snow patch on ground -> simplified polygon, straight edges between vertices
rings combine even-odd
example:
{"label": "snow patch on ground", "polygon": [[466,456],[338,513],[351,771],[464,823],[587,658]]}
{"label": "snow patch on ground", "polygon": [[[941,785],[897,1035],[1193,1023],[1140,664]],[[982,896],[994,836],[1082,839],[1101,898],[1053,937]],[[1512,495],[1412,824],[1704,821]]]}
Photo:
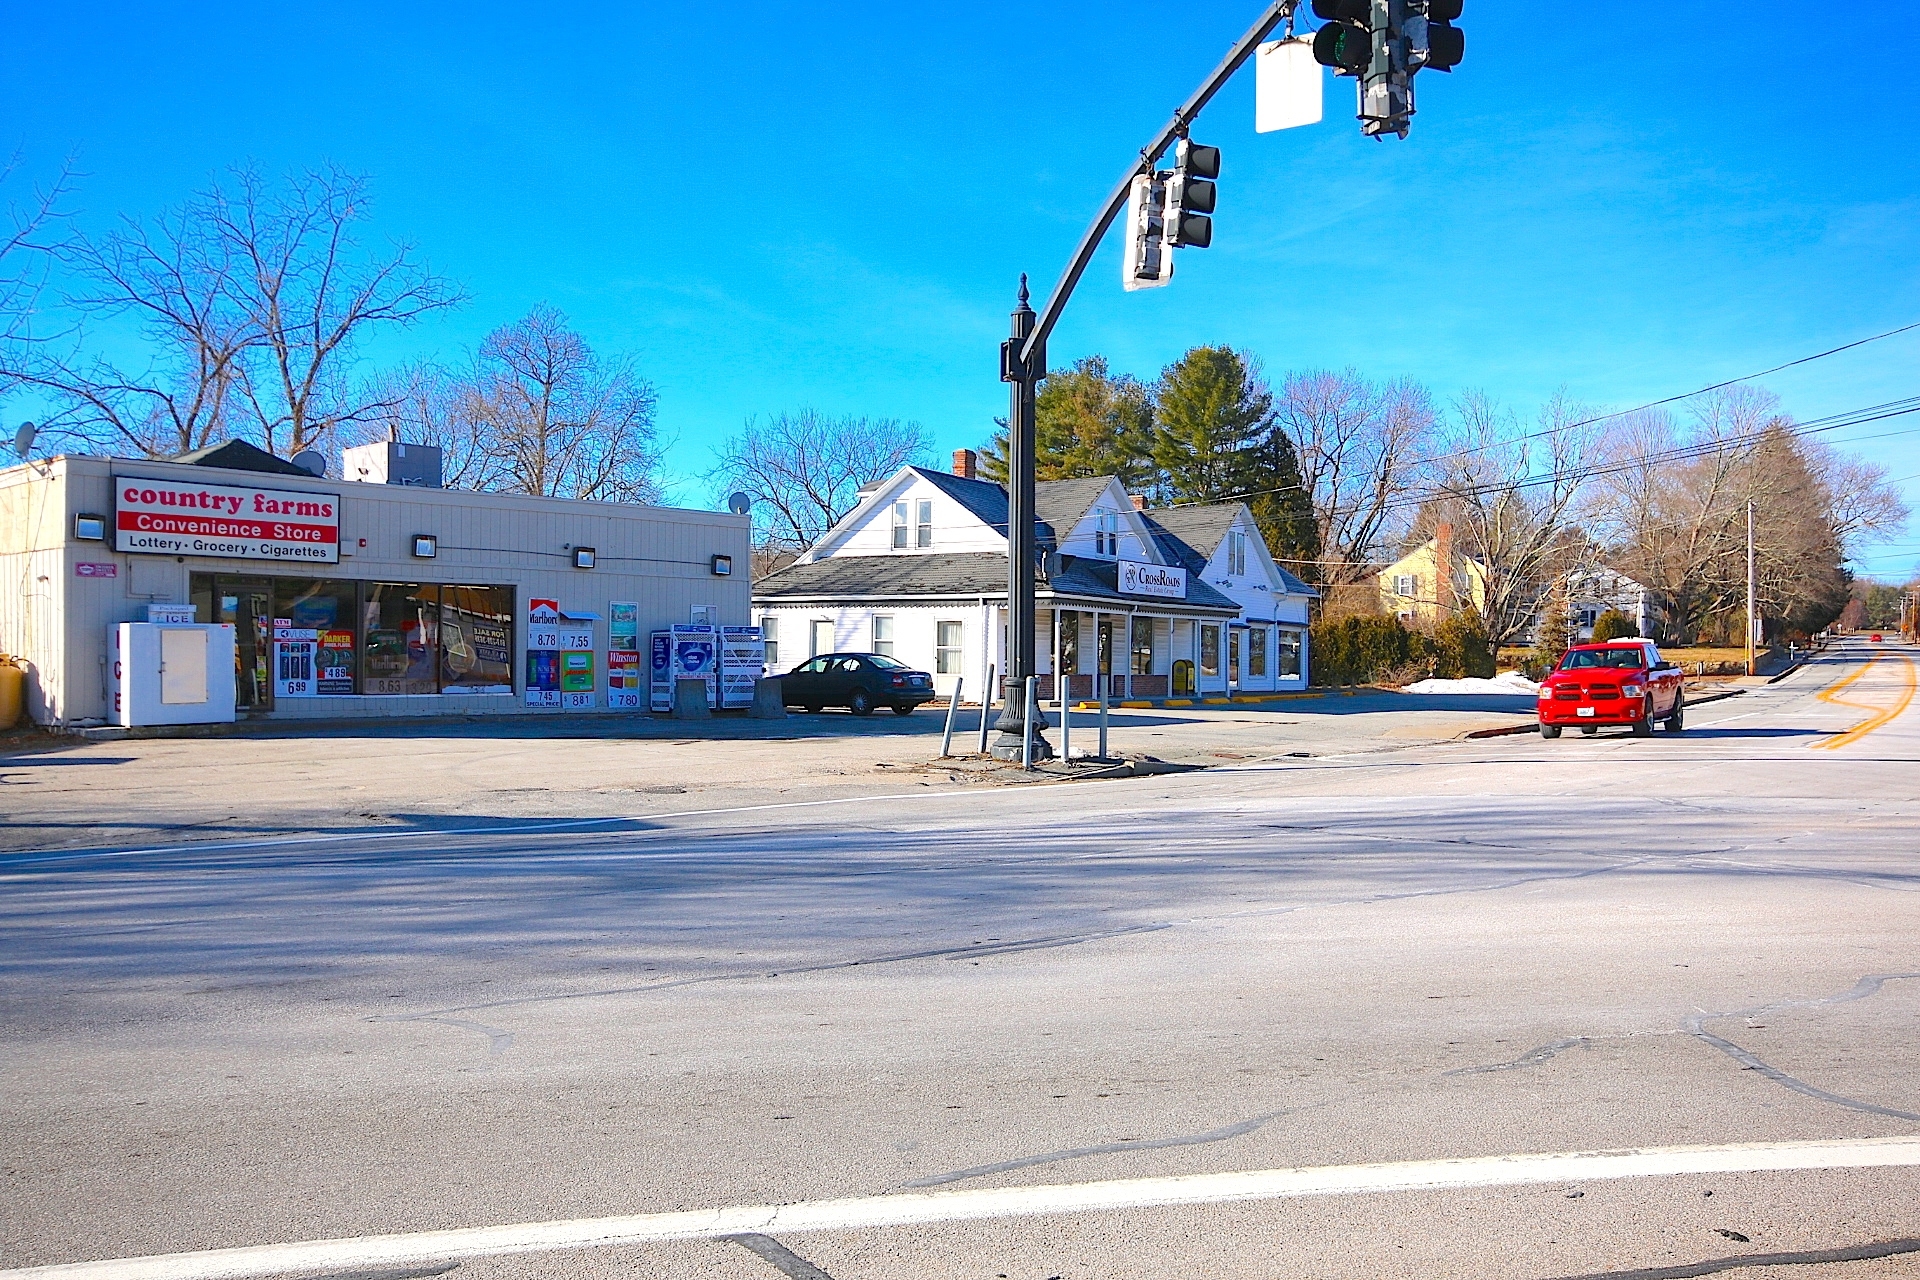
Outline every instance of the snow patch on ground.
{"label": "snow patch on ground", "polygon": [[1527,679],[1519,671],[1507,671],[1491,679],[1477,678],[1455,679],[1428,679],[1415,682],[1404,687],[1403,692],[1427,695],[1464,695],[1469,694],[1536,695],[1540,685]]}

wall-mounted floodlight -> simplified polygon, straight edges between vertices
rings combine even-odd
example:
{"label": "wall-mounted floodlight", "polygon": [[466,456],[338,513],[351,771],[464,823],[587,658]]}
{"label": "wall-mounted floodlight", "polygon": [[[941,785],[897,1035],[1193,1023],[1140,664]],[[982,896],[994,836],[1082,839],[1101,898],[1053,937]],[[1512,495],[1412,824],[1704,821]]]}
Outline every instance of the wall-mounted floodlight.
{"label": "wall-mounted floodlight", "polygon": [[437,537],[433,535],[413,535],[412,554],[415,558],[435,558],[437,554]]}
{"label": "wall-mounted floodlight", "polygon": [[596,560],[596,550],[591,547],[576,546],[572,550],[573,564],[576,569],[594,569]]}
{"label": "wall-mounted floodlight", "polygon": [[733,569],[732,556],[716,554],[711,557],[710,572],[715,576],[731,576]]}
{"label": "wall-mounted floodlight", "polygon": [[104,541],[106,536],[106,520],[104,516],[92,513],[76,513],[74,520],[74,539],[79,540]]}

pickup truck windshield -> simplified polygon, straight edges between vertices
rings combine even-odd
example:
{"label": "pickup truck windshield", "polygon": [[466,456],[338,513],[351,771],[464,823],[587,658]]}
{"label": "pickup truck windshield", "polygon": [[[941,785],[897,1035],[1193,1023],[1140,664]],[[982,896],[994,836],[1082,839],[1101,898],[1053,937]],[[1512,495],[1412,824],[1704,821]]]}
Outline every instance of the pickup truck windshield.
{"label": "pickup truck windshield", "polygon": [[1643,669],[1645,665],[1644,653],[1639,646],[1606,649],[1570,651],[1565,655],[1560,670],[1577,670],[1603,668],[1612,669]]}

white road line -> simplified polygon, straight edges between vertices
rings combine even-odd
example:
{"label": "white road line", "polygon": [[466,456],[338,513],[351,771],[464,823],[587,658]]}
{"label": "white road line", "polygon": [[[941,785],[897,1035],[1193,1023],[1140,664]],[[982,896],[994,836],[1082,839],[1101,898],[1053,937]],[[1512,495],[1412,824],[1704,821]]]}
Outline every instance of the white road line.
{"label": "white road line", "polygon": [[998,1218],[1310,1196],[1477,1188],[1698,1174],[1920,1166],[1920,1137],[1652,1148],[1593,1152],[1530,1154],[1380,1164],[1270,1170],[912,1194],[684,1211],[315,1241],[2,1270],[0,1280],[236,1280],[301,1273],[389,1268],[494,1255],[556,1251],[749,1234],[865,1229]]}

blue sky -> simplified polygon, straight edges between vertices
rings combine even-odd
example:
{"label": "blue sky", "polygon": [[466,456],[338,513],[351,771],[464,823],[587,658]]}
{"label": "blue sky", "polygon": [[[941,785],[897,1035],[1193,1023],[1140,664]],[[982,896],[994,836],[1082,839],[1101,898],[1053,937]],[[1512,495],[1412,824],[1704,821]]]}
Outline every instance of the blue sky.
{"label": "blue sky", "polygon": [[[332,160],[374,177],[378,233],[407,238],[473,294],[461,312],[377,343],[370,360],[457,355],[540,300],[560,306],[599,348],[637,353],[657,387],[682,500],[705,502],[709,446],[751,414],[803,407],[921,420],[944,450],[981,441],[1006,404],[995,361],[1019,272],[1048,287],[1118,171],[1258,13],[1258,4],[814,5],[53,5],[6,0],[0,62],[0,148],[22,147],[36,172],[78,152],[86,223],[175,203],[220,167],[248,159],[274,170]],[[1466,60],[1456,74],[1420,76],[1420,111],[1410,140],[1367,141],[1350,119],[1350,82],[1329,83],[1327,123],[1278,134],[1253,133],[1251,70],[1223,91],[1194,133],[1225,152],[1214,248],[1183,252],[1172,288],[1125,295],[1109,242],[1054,337],[1055,365],[1092,351],[1145,378],[1196,342],[1227,342],[1260,354],[1270,370],[1343,365],[1426,380],[1443,399],[1475,386],[1525,410],[1564,384],[1578,399],[1616,407],[1687,390],[1920,319],[1920,161],[1906,129],[1920,107],[1920,64],[1917,29],[1891,6],[1849,12],[1843,41],[1814,32],[1802,7],[1692,3],[1639,11],[1468,1]],[[1920,331],[1767,380],[1802,419],[1920,393]],[[1860,428],[1861,449],[1887,465],[1920,508],[1920,419]],[[1920,561],[1919,522],[1864,567],[1901,574]],[[1821,57],[1834,48],[1867,50],[1873,61],[1849,67]]]}

